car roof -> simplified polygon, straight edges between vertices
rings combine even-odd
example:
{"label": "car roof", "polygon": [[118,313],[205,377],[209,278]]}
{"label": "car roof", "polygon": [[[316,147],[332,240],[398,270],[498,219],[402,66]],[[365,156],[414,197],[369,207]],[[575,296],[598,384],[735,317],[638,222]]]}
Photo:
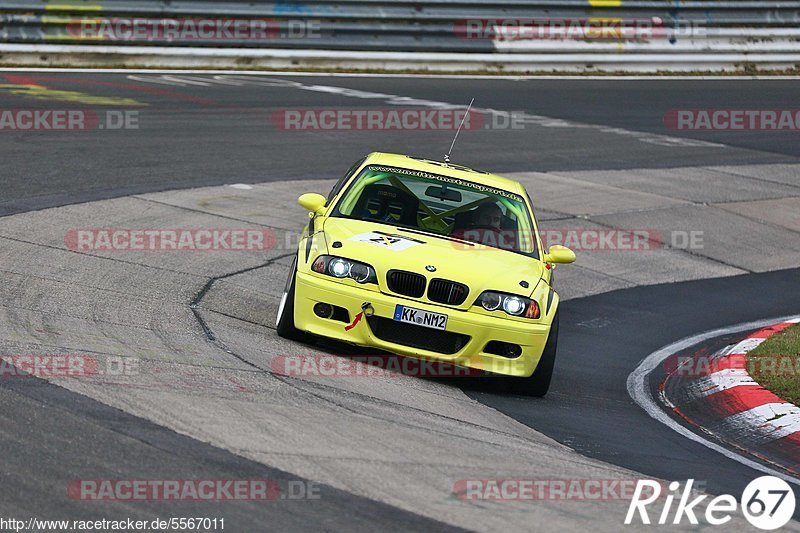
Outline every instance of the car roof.
{"label": "car roof", "polygon": [[447,164],[440,162],[401,154],[374,152],[368,155],[364,163],[366,165],[378,164],[426,172],[461,179],[479,184],[493,187],[519,194],[525,194],[524,188],[518,181],[490,173],[472,169],[453,163]]}

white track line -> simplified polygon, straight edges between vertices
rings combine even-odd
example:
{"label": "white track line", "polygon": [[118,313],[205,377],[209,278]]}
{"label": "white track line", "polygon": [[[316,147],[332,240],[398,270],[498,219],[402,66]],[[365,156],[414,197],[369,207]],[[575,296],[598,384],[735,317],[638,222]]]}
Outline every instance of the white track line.
{"label": "white track line", "polygon": [[[465,108],[464,104],[404,96],[396,94],[357,90],[346,87],[303,83],[280,77],[266,77],[258,78],[238,75],[217,75],[202,77],[171,74],[167,75],[127,75],[128,79],[143,83],[163,84],[183,87],[187,85],[199,86],[260,84],[308,91],[319,92],[345,97],[380,101],[389,105],[422,107],[436,109],[460,109]],[[728,149],[727,145],[691,138],[633,130],[533,114],[520,111],[476,107],[471,108],[476,112],[508,119],[512,116],[522,124],[533,124],[545,128],[565,128],[598,131],[607,135],[615,135],[649,144],[672,147],[683,147]]]}
{"label": "white track line", "polygon": [[493,75],[421,74],[384,73],[371,73],[313,72],[272,70],[212,70],[182,69],[98,68],[34,67],[0,67],[0,72],[61,72],[84,73],[147,73],[170,74],[240,74],[270,76],[275,75],[319,77],[366,77],[389,78],[427,78],[496,80],[569,80],[614,81],[625,80],[629,81],[646,80],[718,80],[722,81],[769,80],[799,80],[800,76],[733,76],[719,75],[715,76],[681,75],[663,75],[659,76],[647,75],[638,76],[632,75],[607,75],[603,76],[593,75]]}
{"label": "white track line", "polygon": [[748,330],[761,328],[782,322],[796,320],[800,317],[794,315],[745,323],[709,331],[692,336],[686,338],[661,348],[644,358],[637,368],[627,378],[627,390],[632,399],[653,418],[683,436],[744,465],[759,471],[782,479],[800,486],[800,480],[785,473],[778,471],[732,451],[700,436],[672,419],[658,404],[651,394],[647,379],[648,375],[668,358],[676,353],[708,339],[724,335]]}

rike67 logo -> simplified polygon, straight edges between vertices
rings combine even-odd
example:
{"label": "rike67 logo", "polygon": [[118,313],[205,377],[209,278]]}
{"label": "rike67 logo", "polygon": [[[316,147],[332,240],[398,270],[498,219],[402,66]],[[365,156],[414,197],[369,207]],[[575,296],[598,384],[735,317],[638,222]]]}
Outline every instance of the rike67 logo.
{"label": "rike67 logo", "polygon": [[[793,516],[795,509],[795,494],[787,482],[779,478],[771,476],[764,476],[751,481],[744,490],[739,503],[733,495],[723,494],[715,497],[706,503],[704,510],[705,523],[712,525],[722,525],[728,523],[739,507],[749,523],[758,529],[767,530],[775,530],[785,525]],[[648,525],[682,524],[684,519],[693,525],[697,525],[702,505],[709,496],[692,492],[694,480],[689,478],[682,490],[679,481],[670,482],[666,496],[662,494],[662,484],[654,480],[638,480],[624,523],[628,525],[637,522]],[[650,511],[655,511],[655,515],[651,520]],[[663,500],[662,508],[659,500]]]}

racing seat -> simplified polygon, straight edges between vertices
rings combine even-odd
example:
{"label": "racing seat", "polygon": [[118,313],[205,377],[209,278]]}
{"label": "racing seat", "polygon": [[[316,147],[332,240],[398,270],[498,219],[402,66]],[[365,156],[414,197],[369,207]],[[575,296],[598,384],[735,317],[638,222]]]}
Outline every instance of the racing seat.
{"label": "racing seat", "polygon": [[452,234],[458,233],[463,234],[464,231],[472,227],[473,223],[473,211],[463,211],[455,214],[454,218],[453,229]]}
{"label": "racing seat", "polygon": [[453,230],[450,234],[451,237],[469,241],[498,247],[504,249],[513,250],[517,251],[519,247],[516,241],[517,237],[517,222],[506,215],[502,215],[501,223],[500,227],[496,229],[484,228],[479,227],[475,219],[476,208],[468,211],[457,213],[454,218]]}
{"label": "racing seat", "polygon": [[479,242],[479,238],[477,241],[474,235],[469,235],[469,231],[475,226],[474,217],[474,210],[470,210],[468,211],[464,211],[457,213],[454,217],[453,229],[449,235],[455,238],[464,239],[470,241]]}
{"label": "racing seat", "polygon": [[385,184],[372,184],[365,186],[353,210],[353,216],[366,220],[374,220],[416,227],[418,225],[417,216],[420,202],[417,197],[401,189]]}

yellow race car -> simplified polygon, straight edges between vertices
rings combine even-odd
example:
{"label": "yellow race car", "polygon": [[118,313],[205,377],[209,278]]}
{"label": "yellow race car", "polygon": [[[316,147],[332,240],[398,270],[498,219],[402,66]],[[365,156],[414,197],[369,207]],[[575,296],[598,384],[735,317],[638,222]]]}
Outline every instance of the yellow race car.
{"label": "yellow race car", "polygon": [[531,201],[520,182],[457,165],[395,154],[373,153],[356,163],[335,185],[327,197],[313,193],[303,194],[298,201],[310,213],[278,310],[277,333],[292,340],[311,334],[411,357],[442,361],[504,377],[510,391],[542,397],[548,391],[556,355],[559,297],[552,287],[553,264],[574,262],[576,254],[561,245],[543,251]]}

